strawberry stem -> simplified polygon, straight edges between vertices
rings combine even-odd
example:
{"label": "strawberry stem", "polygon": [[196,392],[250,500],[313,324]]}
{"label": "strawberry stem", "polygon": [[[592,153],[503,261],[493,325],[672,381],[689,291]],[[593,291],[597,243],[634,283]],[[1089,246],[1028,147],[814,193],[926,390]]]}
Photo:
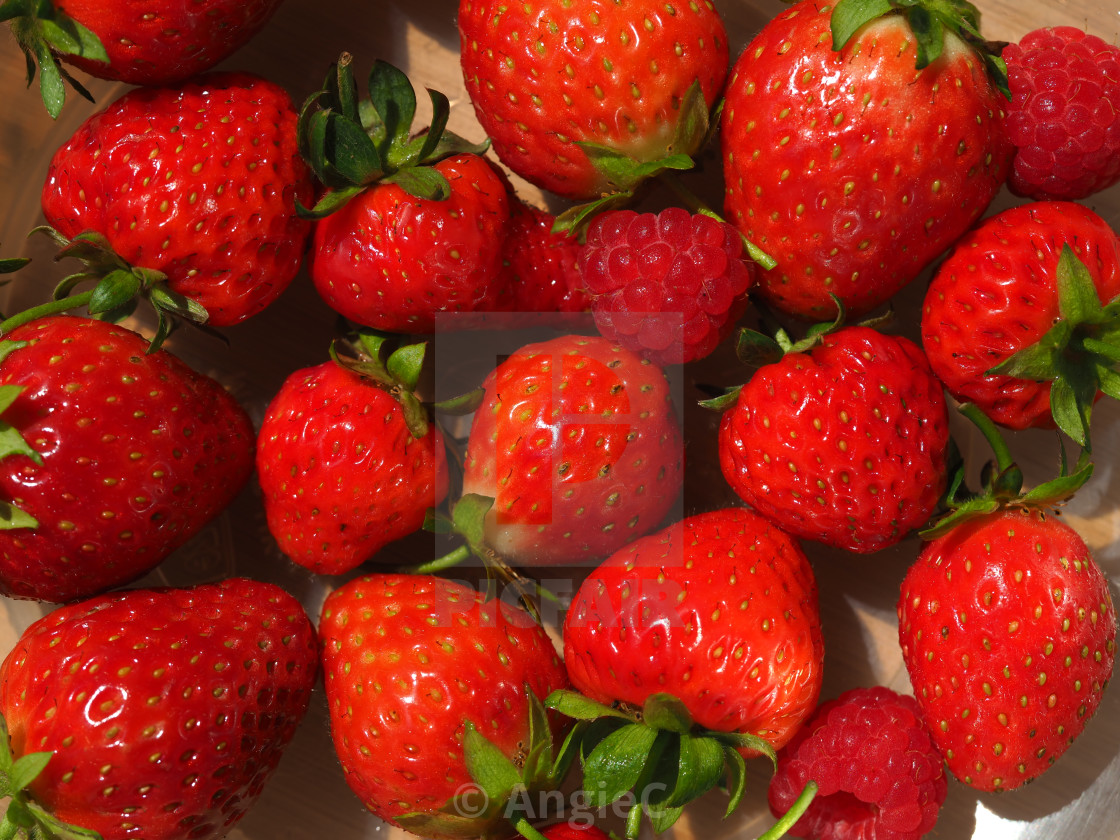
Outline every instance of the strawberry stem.
{"label": "strawberry stem", "polygon": [[66,312],[87,305],[92,297],[95,290],[90,290],[75,295],[41,304],[14,315],[0,322],[0,336],[5,335],[16,328],[41,318]]}
{"label": "strawberry stem", "polygon": [[469,545],[463,544],[439,558],[419,564],[405,568],[404,572],[410,574],[436,574],[458,565],[473,555]]}
{"label": "strawberry stem", "polygon": [[787,833],[806,811],[818,792],[818,784],[814,781],[810,780],[792,806],[774,825],[758,838],[758,840],[777,840]]}

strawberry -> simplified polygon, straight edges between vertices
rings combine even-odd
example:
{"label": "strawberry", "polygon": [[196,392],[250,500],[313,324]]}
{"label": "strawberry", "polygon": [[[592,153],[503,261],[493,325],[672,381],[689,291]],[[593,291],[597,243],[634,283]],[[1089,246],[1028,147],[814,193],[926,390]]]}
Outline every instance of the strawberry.
{"label": "strawberry", "polygon": [[476,114],[502,162],[528,181],[567,198],[584,199],[631,189],[659,167],[681,168],[699,148],[707,131],[708,111],[720,93],[728,68],[728,42],[723,21],[711,1],[668,5],[650,0],[596,1],[578,6],[556,0],[525,6],[490,0],[460,0],[458,17],[463,77]]}
{"label": "strawberry", "polygon": [[130,0],[18,0],[5,4],[3,19],[10,20],[18,42],[28,58],[30,86],[36,61],[40,64],[42,98],[53,117],[58,117],[65,97],[64,80],[69,82],[83,95],[93,100],[81,85],[56,63],[58,58],[98,78],[116,80],[135,85],[176,85],[215,66],[251,39],[271,17],[283,0],[196,0],[190,3],[156,0],[139,6]]}
{"label": "strawberry", "polygon": [[[743,756],[770,754],[785,744],[814,710],[820,693],[824,652],[814,576],[805,555],[792,537],[745,508],[728,508],[692,516],[626,546],[593,571],[581,585],[566,616],[563,629],[565,664],[577,694],[560,692],[548,704],[583,721],[605,715],[614,727],[587,732],[598,743],[584,743],[583,788],[593,795],[605,793],[608,801],[640,781],[660,787],[637,791],[659,831],[670,825],[685,802],[719,782],[726,769],[733,809],[742,791]],[[671,761],[642,770],[656,744]],[[636,825],[628,823],[628,836],[636,836]],[[680,748],[664,746],[676,736]]]}
{"label": "strawberry", "polygon": [[448,475],[443,439],[439,429],[430,423],[410,390],[415,388],[423,358],[423,346],[401,348],[382,363],[379,344],[367,336],[368,360],[334,360],[291,373],[269,404],[257,440],[257,468],[269,529],[286,555],[316,573],[339,574],[355,568],[391,542],[421,529],[427,511],[441,503],[447,492]]}
{"label": "strawberry", "polygon": [[978,494],[950,494],[950,512],[922,535],[930,539],[904,578],[897,605],[899,638],[906,668],[927,725],[951,772],[965,784],[983,791],[1014,790],[1046,771],[1080,735],[1098,707],[1113,670],[1116,648],[1117,620],[1108,582],[1080,535],[1057,516],[1055,508],[1086,482],[1093,471],[1084,451],[1074,473],[1063,468],[1060,475],[1023,493],[1023,476],[993,422],[974,405],[961,408],[992,445],[996,458],[984,469],[985,485]]}
{"label": "strawberry", "polygon": [[778,263],[761,274],[757,291],[767,302],[786,312],[815,321],[835,315],[835,294],[850,315],[865,313],[882,304],[913,279],[981,216],[1006,179],[1013,150],[1001,124],[1007,101],[1000,92],[998,63],[974,37],[979,15],[969,3],[890,2],[901,10],[867,20],[860,10],[879,16],[888,5],[842,0],[834,5],[802,0],[769,22],[740,55],[728,84],[721,130],[728,220]]}
{"label": "strawberry", "polygon": [[550,721],[540,701],[569,682],[548,634],[524,610],[455,582],[424,575],[369,575],[349,581],[325,599],[319,627],[332,739],[348,784],[370,811],[390,823],[429,838],[496,837],[511,793],[556,784],[550,739],[560,720]]}
{"label": "strawberry", "polygon": [[683,443],[668,384],[662,369],[600,337],[567,336],[523,346],[485,377],[483,397],[472,422],[464,463],[463,494],[493,498],[495,506],[486,514],[485,533],[487,545],[512,564],[526,565],[576,563],[603,557],[658,526],[680,496],[683,472]]}
{"label": "strawberry", "polygon": [[925,717],[952,773],[961,781],[980,790],[1010,790],[1036,778],[1058,759],[1079,735],[1100,704],[1102,693],[1111,675],[1115,656],[1116,616],[1106,579],[1079,535],[1051,512],[1034,509],[998,511],[963,523],[927,545],[904,580],[898,604],[899,637],[910,678]]}
{"label": "strawberry", "polygon": [[1120,323],[1120,276],[1120,239],[1101,216],[1074,202],[1043,201],[1012,207],[987,219],[959,241],[937,271],[926,293],[922,313],[922,342],[934,371],[957,400],[976,404],[996,422],[1011,429],[1060,427],[1081,445],[1087,444],[1090,409],[1103,390],[1120,397],[1113,370],[1115,325]]}
{"label": "strawberry", "polygon": [[781,358],[761,366],[746,384],[709,405],[719,408],[731,405],[722,418],[719,434],[719,456],[723,474],[735,492],[751,506],[794,535],[855,552],[868,553],[893,545],[929,520],[946,485],[949,438],[948,415],[941,387],[919,347],[904,337],[888,336],[866,326],[849,326],[793,344],[780,334],[781,345],[770,342],[765,348]]}
{"label": "strawberry", "polygon": [[36,320],[7,332],[0,346],[0,387],[6,443],[0,479],[4,526],[0,531],[0,591],[5,595],[59,602],[85,597],[140,577],[202,528],[232,500],[252,474],[254,432],[246,413],[216,381],[195,372],[165,351],[147,353],[148,343],[136,333],[101,321],[62,315]]}
{"label": "strawberry", "polygon": [[[109,840],[143,837],[147,840],[215,840],[225,836],[255,802],[306,712],[318,670],[316,632],[299,602],[276,585],[237,578],[192,589],[133,590],[105,595],[57,609],[29,626],[0,667],[0,707],[7,724],[0,751],[6,783],[12,764],[42,768],[37,777],[9,805],[3,829],[11,829],[20,815],[37,823],[35,836],[92,837],[90,830]],[[86,830],[78,835],[58,829],[60,821]]]}
{"label": "strawberry", "polygon": [[321,90],[309,97],[301,113],[301,151],[328,190],[306,216],[318,219],[311,252],[311,274],[316,288],[329,306],[357,324],[393,332],[435,332],[437,325],[453,329],[469,325],[450,319],[439,322],[441,314],[493,309],[498,294],[503,245],[511,212],[506,177],[480,156],[486,146],[472,144],[445,130],[450,106],[445,95],[429,89],[434,114],[428,130],[415,135],[411,128],[417,105],[412,84],[400,70],[380,60],[374,63],[368,78],[368,99],[359,103],[351,56],[344,53],[330,70]]}
{"label": "strawberry", "polygon": [[[298,154],[295,111],[285,90],[259,77],[239,73],[207,75],[183,86],[133,90],[89,118],[53,156],[42,193],[43,213],[64,241],[90,231],[125,264],[158,273],[171,295],[192,301],[206,312],[190,313],[187,303],[166,302],[165,309],[219,326],[235,325],[265,308],[282,293],[297,273],[311,225],[296,216],[296,203],[311,199],[311,176]],[[164,302],[170,295],[163,293],[152,302]]]}

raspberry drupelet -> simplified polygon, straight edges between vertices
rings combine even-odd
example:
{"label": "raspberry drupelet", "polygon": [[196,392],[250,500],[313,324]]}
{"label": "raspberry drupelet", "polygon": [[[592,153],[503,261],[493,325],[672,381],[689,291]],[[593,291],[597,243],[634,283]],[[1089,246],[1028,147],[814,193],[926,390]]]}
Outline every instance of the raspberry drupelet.
{"label": "raspberry drupelet", "polygon": [[1120,181],[1120,49],[1075,27],[1061,26],[1034,30],[1004,50],[1012,98],[1005,123],[1008,136],[1017,149],[1008,185],[1015,194],[1038,199],[1082,199]]}
{"label": "raspberry drupelet", "polygon": [[941,754],[931,740],[914,698],[880,687],[853,689],[823,704],[787,746],[779,752],[777,769],[771,781],[768,794],[770,806],[775,815],[785,814],[810,780],[819,785],[817,796],[789,833],[794,836],[824,840],[916,840],[932,829],[947,793],[947,779]]}
{"label": "raspberry drupelet", "polygon": [[701,214],[694,215],[679,207],[670,207],[657,214],[623,210],[607,212],[596,218],[589,228],[579,263],[584,283],[592,298],[591,306],[597,328],[606,337],[660,365],[686,363],[709,355],[729,333],[747,306],[746,294],[755,279],[754,263],[744,259],[742,238],[732,226]]}

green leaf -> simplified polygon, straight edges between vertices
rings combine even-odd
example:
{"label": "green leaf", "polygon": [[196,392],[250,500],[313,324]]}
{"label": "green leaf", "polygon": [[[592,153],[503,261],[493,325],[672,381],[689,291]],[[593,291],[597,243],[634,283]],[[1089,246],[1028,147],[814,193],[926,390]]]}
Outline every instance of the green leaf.
{"label": "green leaf", "polygon": [[716,786],[724,774],[726,746],[714,738],[680,733],[679,768],[676,784],[666,804],[670,807],[683,807]]}
{"label": "green leaf", "polygon": [[1075,442],[1079,445],[1087,448],[1089,444],[1089,430],[1091,413],[1097,390],[1097,382],[1091,371],[1076,365],[1064,365],[1061,374],[1057,376],[1051,384],[1050,406],[1056,425]]}
{"label": "green leaf", "polygon": [[839,0],[834,7],[830,20],[833,39],[832,46],[833,50],[840,50],[848,43],[859,29],[869,22],[883,16],[893,10],[889,0]]}
{"label": "green leaf", "polygon": [[5,259],[0,259],[0,274],[14,273],[29,264],[30,258],[7,258]]}
{"label": "green leaf", "polygon": [[445,176],[436,169],[428,166],[412,166],[396,171],[382,180],[387,183],[395,183],[413,197],[424,200],[441,201],[447,200],[451,194],[451,187]]}
{"label": "green leaf", "polygon": [[438,91],[427,89],[432,104],[433,112],[433,117],[428,129],[422,136],[422,142],[419,150],[416,154],[416,162],[422,164],[429,163],[440,147],[440,142],[444,135],[450,114],[450,103],[446,95]]}
{"label": "green leaf", "polygon": [[61,71],[49,48],[44,42],[40,42],[35,48],[35,54],[39,67],[39,72],[41,99],[51,117],[57,119],[65,102],[65,85]]}
{"label": "green leaf", "polygon": [[416,112],[416,102],[415,91],[407,75],[389,63],[378,59],[371,69],[368,81],[369,100],[385,128],[385,136],[381,147],[382,157],[392,159],[391,148],[403,146],[407,141]]}
{"label": "green leaf", "polygon": [[323,194],[313,208],[305,208],[297,200],[296,205],[297,213],[301,218],[315,220],[324,218],[340,209],[352,199],[363,192],[365,187],[357,185],[331,190]]}
{"label": "green leaf", "polygon": [[545,706],[573,719],[587,721],[603,717],[612,717],[621,719],[628,722],[634,722],[633,717],[611,706],[593,700],[574,690],[558,689],[550,693],[545,700]]}
{"label": "green leaf", "polygon": [[516,766],[498,747],[480,733],[472,722],[468,721],[465,726],[464,741],[464,758],[470,777],[488,797],[494,803],[507,801],[512,791],[522,783],[521,775]]}
{"label": "green leaf", "polygon": [[556,233],[566,233],[573,235],[582,230],[589,222],[591,218],[604,212],[622,207],[629,203],[634,197],[632,191],[618,191],[586,203],[577,204],[562,211],[555,216],[552,231]]}
{"label": "green leaf", "polygon": [[93,291],[87,306],[90,313],[95,315],[117,309],[123,306],[128,302],[134,300],[141,288],[141,282],[131,271],[119,269],[109,273],[102,277]]}
{"label": "green leaf", "polygon": [[737,357],[741,363],[750,367],[757,368],[777,362],[785,355],[785,351],[775,339],[755,330],[744,328],[738,332],[735,350]]}
{"label": "green leaf", "polygon": [[387,360],[387,367],[394,380],[410,390],[414,390],[417,386],[423,369],[427,347],[427,343],[417,343],[403,346],[391,353]]}
{"label": "green leaf", "polygon": [[485,545],[485,516],[493,506],[494,499],[476,494],[464,494],[452,508],[452,518],[455,525],[456,532],[465,538],[472,547]]}
{"label": "green leaf", "polygon": [[723,412],[733,407],[737,403],[742,387],[741,385],[729,388],[722,394],[716,397],[699,401],[698,403],[701,407],[718,412]]}
{"label": "green leaf", "polygon": [[345,181],[341,186],[366,185],[379,179],[383,175],[381,158],[373,142],[359,124],[339,114],[328,112],[320,112],[327,115],[326,122],[325,147],[323,153],[333,169]]}
{"label": "green leaf", "polygon": [[742,732],[727,732],[709,731],[708,734],[725,745],[737,749],[747,749],[766,757],[770,759],[772,763],[776,761],[776,753],[772,745],[764,739],[750,733]]}
{"label": "green leaf", "polygon": [[678,698],[668,693],[658,693],[649,696],[643,705],[642,720],[647,725],[657,729],[661,729],[683,734],[689,732],[693,724],[692,717],[685,704]]}
{"label": "green leaf", "polygon": [[33,802],[28,802],[27,806],[33,815],[37,823],[49,832],[47,836],[52,840],[103,840],[98,832],[68,823],[63,822]]}
{"label": "green leaf", "polygon": [[745,760],[739,752],[732,748],[726,748],[725,753],[725,761],[726,771],[724,784],[729,797],[728,805],[724,813],[725,818],[731,815],[739,806],[745,793],[747,772]]}
{"label": "green leaf", "polygon": [[943,50],[945,38],[945,29],[940,18],[930,13],[928,9],[920,4],[914,4],[906,10],[907,19],[911,29],[916,37],[916,44],[917,56],[915,64],[916,68],[920,70],[928,66],[939,58]]}
{"label": "green leaf", "polygon": [[193,299],[173,290],[165,284],[160,283],[149,289],[149,301],[158,311],[168,313],[198,324],[205,324],[209,318],[209,314],[203,306]]}
{"label": "green leaf", "polygon": [[670,148],[674,155],[687,156],[688,164],[678,168],[689,169],[695,165],[691,158],[704,144],[709,139],[710,113],[698,78],[690,86],[681,103],[676,129]]}
{"label": "green leaf", "polygon": [[52,752],[37,752],[26,754],[15,760],[9,773],[9,783],[11,787],[8,795],[26,789],[30,783],[36,779],[45,768],[53,756]]}
{"label": "green leaf", "polygon": [[641,724],[627,724],[608,735],[598,744],[584,762],[583,787],[593,803],[601,807],[616,801],[635,787],[647,763],[658,731]]}
{"label": "green leaf", "polygon": [[680,807],[660,807],[650,804],[646,806],[646,812],[649,818],[654,833],[659,835],[669,830],[679,819],[682,814],[684,809]]}
{"label": "green leaf", "polygon": [[343,52],[335,68],[330,91],[334,100],[332,104],[339,115],[344,118],[360,125],[360,119],[359,100],[356,81],[352,69],[352,55],[347,52]]}
{"label": "green leaf", "polygon": [[1056,284],[1059,301],[1059,310],[1063,319],[1075,325],[1100,322],[1102,314],[1102,306],[1098,292],[1089,271],[1082,261],[1078,259],[1072,248],[1065,243],[1059,257],[1056,272]]}
{"label": "green leaf", "polygon": [[1051,381],[1056,377],[1061,358],[1067,351],[1074,333],[1075,325],[1070,321],[1062,319],[1056,322],[1036,343],[1023,348],[986,372],[986,375],[1004,375],[1039,382]]}
{"label": "green leaf", "polygon": [[486,393],[485,389],[480,387],[469,392],[435,403],[434,408],[438,413],[447,414],[453,416],[464,416],[473,413],[481,403]]}

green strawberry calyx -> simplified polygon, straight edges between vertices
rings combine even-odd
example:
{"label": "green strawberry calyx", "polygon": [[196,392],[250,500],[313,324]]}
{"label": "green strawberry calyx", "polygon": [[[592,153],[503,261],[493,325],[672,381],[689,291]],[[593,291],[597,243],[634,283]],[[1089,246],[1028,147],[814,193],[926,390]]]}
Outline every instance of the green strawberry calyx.
{"label": "green strawberry calyx", "polygon": [[994,86],[1010,101],[1011,94],[1008,82],[1006,65],[1000,55],[1006,43],[987,40],[980,31],[980,13],[976,6],[966,0],[837,0],[831,16],[833,49],[838,51],[844,48],[865,24],[892,13],[903,16],[914,36],[917,52],[916,69],[921,70],[936,61],[943,52],[947,31],[955,34],[983,60],[985,69]]}
{"label": "green strawberry calyx", "polygon": [[[37,464],[42,464],[42,456],[30,446],[17,428],[2,417],[23,391],[24,387],[13,385],[1,385],[0,390],[0,460],[15,455],[26,456]],[[38,521],[30,514],[8,501],[0,500],[0,530],[6,530],[38,527]],[[12,352],[27,346],[27,342],[0,341],[0,363]]]}
{"label": "green strawberry calyx", "polygon": [[427,354],[427,342],[392,345],[399,337],[366,328],[358,328],[346,342],[334,342],[330,349],[331,358],[337,363],[359,375],[391,394],[401,406],[406,425],[414,438],[421,439],[427,434],[430,427],[429,410],[417,394]]}
{"label": "green strawberry calyx", "polygon": [[570,733],[559,746],[555,743],[546,707],[527,684],[524,688],[528,704],[529,731],[527,740],[515,756],[510,757],[486,737],[471,720],[464,721],[463,745],[465,762],[472,784],[462,788],[439,809],[406,814],[395,818],[402,828],[422,836],[446,836],[479,837],[504,836],[508,833],[494,830],[509,823],[523,836],[532,840],[539,840],[543,836],[532,827],[522,797],[526,794],[557,789],[565,777],[572,762],[576,743]]}
{"label": "green strawberry calyx", "polygon": [[8,0],[0,4],[0,22],[9,21],[18,44],[26,58],[28,88],[33,83],[38,66],[41,98],[52,119],[58,117],[64,104],[67,84],[90,102],[95,101],[88,90],[64,69],[57,60],[57,55],[69,55],[109,64],[109,57],[101,41],[91,30],[56,8],[50,0]]}
{"label": "green strawberry calyx", "polygon": [[[82,232],[70,240],[49,226],[39,226],[31,232],[48,235],[59,247],[55,260],[76,259],[84,265],[81,270],[64,278],[54,289],[52,300],[20,312],[0,322],[0,337],[17,327],[41,318],[85,307],[92,318],[116,323],[134,313],[140,300],[146,300],[157,314],[157,326],[149,342],[148,353],[156,352],[179,323],[184,322],[204,328],[209,313],[200,304],[172,290],[167,284],[167,277],[162,272],[129,264],[115,252],[105,236],[91,231]],[[77,292],[79,286],[93,283],[92,288]]]}
{"label": "green strawberry calyx", "polygon": [[1086,449],[1091,448],[1089,429],[1092,408],[1099,392],[1120,400],[1120,296],[1103,305],[1088,269],[1068,244],[1063,246],[1056,270],[1056,286],[1058,293],[1059,317],[1038,342],[1021,350],[988,371],[987,375],[1000,375],[1051,383],[1050,408],[1056,425],[1076,443]]}
{"label": "green strawberry calyx", "polygon": [[945,507],[949,510],[920,532],[922,538],[928,540],[941,536],[968,520],[1011,508],[1054,508],[1069,500],[1091,477],[1094,468],[1087,449],[1082,449],[1076,464],[1070,465],[1064,446],[1060,447],[1059,471],[1057,476],[1024,491],[1023,471],[1014,460],[1007,444],[995,423],[974,404],[969,403],[959,406],[958,411],[974,424],[992,449],[993,457],[981,470],[981,490],[972,492],[965,484],[963,460],[952,470],[945,496]]}
{"label": "green strawberry calyx", "polygon": [[662,833],[674,824],[687,804],[719,785],[726,789],[730,799],[724,816],[730,815],[740,804],[746,787],[746,762],[739,750],[744,747],[776,761],[775,751],[767,741],[749,733],[715,731],[696,726],[683,701],[668,693],[651,694],[640,709],[600,703],[572,690],[556,690],[545,701],[546,706],[576,721],[570,737],[576,741],[582,765],[582,786],[593,808],[607,807],[628,795],[634,798],[626,818],[626,838],[638,838],[643,816],[648,818],[655,833]]}
{"label": "green strawberry calyx", "polygon": [[405,73],[383,60],[375,61],[368,78],[368,97],[360,100],[349,53],[344,53],[330,69],[321,89],[307,97],[300,111],[298,130],[300,153],[327,191],[311,209],[296,204],[298,213],[305,218],[320,219],[334,212],[362,191],[378,183],[395,183],[417,199],[440,200],[450,197],[450,184],[432,165],[455,153],[483,154],[489,143],[473,144],[446,129],[451,107],[445,94],[428,88],[433,114],[428,128],[415,134],[411,128],[417,112],[416,92]]}
{"label": "green strawberry calyx", "polygon": [[6,720],[0,715],[0,798],[8,798],[7,809],[0,821],[0,840],[34,840],[39,837],[45,840],[102,840],[101,835],[94,831],[66,823],[58,819],[41,807],[29,796],[27,788],[44,770],[54,754],[48,752],[29,753],[16,759],[12,752]]}

